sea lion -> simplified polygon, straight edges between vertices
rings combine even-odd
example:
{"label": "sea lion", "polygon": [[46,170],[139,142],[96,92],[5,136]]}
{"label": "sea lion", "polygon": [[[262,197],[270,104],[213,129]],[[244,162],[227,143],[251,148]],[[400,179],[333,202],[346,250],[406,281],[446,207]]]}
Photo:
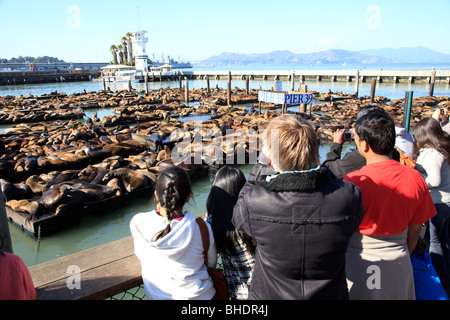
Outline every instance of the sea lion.
{"label": "sea lion", "polygon": [[86,201],[94,201],[110,197],[115,193],[115,189],[105,185],[90,183],[80,182],[69,186],[68,192],[70,196],[74,190],[82,191],[86,196]]}
{"label": "sea lion", "polygon": [[104,176],[108,171],[105,169],[101,167],[95,167],[91,165],[90,165],[79,172],[78,176],[82,179],[86,179],[89,182],[95,184],[101,184],[102,180]]}
{"label": "sea lion", "polygon": [[28,185],[34,194],[41,194],[46,190],[50,187],[49,186],[48,183],[36,175],[32,175],[27,179],[25,183]]}
{"label": "sea lion", "polygon": [[130,192],[141,189],[153,184],[154,182],[149,180],[149,178],[139,171],[126,168],[120,168],[109,172],[104,177],[102,181],[106,183],[113,178],[120,178],[123,182],[125,186],[127,191]]}
{"label": "sea lion", "polygon": [[54,185],[44,192],[40,200],[39,201],[45,208],[51,211],[54,210],[67,198],[68,192],[67,186],[63,185]]}
{"label": "sea lion", "polygon": [[120,196],[126,193],[126,189],[125,185],[121,179],[119,178],[114,178],[112,179],[105,185],[115,190],[115,196]]}
{"label": "sea lion", "polygon": [[67,195],[64,199],[63,201],[60,201],[54,212],[55,216],[69,212],[73,210],[81,207],[87,202],[89,197],[88,197],[86,193],[80,190],[67,190]]}
{"label": "sea lion", "polygon": [[12,209],[13,211],[18,212],[29,214],[27,221],[34,221],[38,219],[43,213],[42,206],[38,201],[22,199],[23,200],[11,200],[4,204],[6,205]]}
{"label": "sea lion", "polygon": [[12,183],[3,179],[0,179],[1,187],[1,188],[5,201],[9,201],[13,199],[18,200],[25,199],[31,196],[32,192],[29,186],[24,183]]}

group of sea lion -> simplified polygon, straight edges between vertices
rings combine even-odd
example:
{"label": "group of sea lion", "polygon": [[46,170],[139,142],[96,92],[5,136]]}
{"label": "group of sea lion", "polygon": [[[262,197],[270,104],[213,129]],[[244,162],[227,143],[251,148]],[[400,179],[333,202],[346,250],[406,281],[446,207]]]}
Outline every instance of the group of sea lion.
{"label": "group of sea lion", "polygon": [[[58,109],[105,107],[114,108],[116,122],[94,116],[83,123],[77,120],[14,124],[8,133],[0,137],[4,149],[0,157],[0,182],[7,206],[15,211],[29,214],[31,220],[39,219],[43,214],[58,215],[95,202],[145,189],[151,190],[160,173],[167,167],[176,165],[184,167],[191,175],[204,175],[211,166],[220,166],[242,154],[246,161],[261,149],[259,133],[272,118],[281,114],[280,106],[273,106],[260,114],[255,99],[258,93],[253,89],[248,95],[245,90],[233,89],[234,104],[246,101],[246,105],[226,105],[226,91],[215,88],[208,93],[205,89],[195,89],[190,91],[190,101],[200,101],[199,105],[189,106],[184,102],[184,90],[168,88],[150,91],[147,95],[134,91],[111,92],[107,91],[62,95],[42,100],[32,96],[15,98],[11,96],[0,98],[0,107],[13,111],[22,108],[37,108],[37,104],[47,108],[51,105]],[[403,117],[404,99],[390,101],[384,97],[378,97],[371,103],[368,97],[350,97],[346,94],[345,99],[312,105],[306,114],[290,111],[300,115],[312,123],[320,138],[331,139],[335,129],[351,127],[360,108],[372,104],[381,105],[396,119]],[[431,116],[436,106],[449,103],[449,97],[414,97],[412,116],[412,124],[424,117]],[[177,118],[195,114],[212,115],[202,123],[182,121]],[[14,181],[19,175],[22,179]]]}

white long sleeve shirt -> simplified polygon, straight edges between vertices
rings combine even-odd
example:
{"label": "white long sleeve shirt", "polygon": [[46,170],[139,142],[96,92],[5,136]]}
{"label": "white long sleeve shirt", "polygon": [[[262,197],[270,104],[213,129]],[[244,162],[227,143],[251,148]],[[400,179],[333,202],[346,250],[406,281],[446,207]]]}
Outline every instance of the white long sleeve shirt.
{"label": "white long sleeve shirt", "polygon": [[[156,211],[135,214],[130,223],[130,229],[133,237],[135,254],[140,259],[145,293],[149,300],[210,300],[216,293],[211,279],[204,264],[203,245],[200,230],[193,214],[187,211],[181,221],[174,220],[171,223],[171,231],[164,237],[156,241],[151,241],[155,234],[167,227],[168,220],[156,213]],[[217,253],[211,227],[207,224],[210,235],[210,248],[208,252],[208,262],[210,267],[215,267],[217,262]]]}
{"label": "white long sleeve shirt", "polygon": [[422,148],[416,162],[417,163],[416,168],[423,176],[428,186],[434,203],[444,203],[450,205],[450,165],[445,161],[445,157],[441,153],[434,149],[430,148]]}

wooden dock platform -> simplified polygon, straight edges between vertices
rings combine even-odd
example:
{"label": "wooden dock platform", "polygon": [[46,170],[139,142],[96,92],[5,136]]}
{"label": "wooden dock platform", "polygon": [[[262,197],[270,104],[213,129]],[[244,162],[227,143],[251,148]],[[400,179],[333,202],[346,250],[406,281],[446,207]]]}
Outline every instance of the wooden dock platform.
{"label": "wooden dock platform", "polygon": [[136,287],[142,284],[141,269],[140,261],[134,253],[134,246],[132,236],[118,240],[57,259],[40,264],[29,268],[36,290],[38,300],[103,300],[117,294]]}

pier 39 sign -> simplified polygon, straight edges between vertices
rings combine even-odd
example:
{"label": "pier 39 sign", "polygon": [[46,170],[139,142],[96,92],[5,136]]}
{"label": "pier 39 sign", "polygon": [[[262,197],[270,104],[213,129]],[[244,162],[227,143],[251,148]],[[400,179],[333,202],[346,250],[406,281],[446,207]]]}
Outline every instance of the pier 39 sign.
{"label": "pier 39 sign", "polygon": [[259,91],[258,96],[258,101],[268,102],[276,104],[309,104],[313,102],[314,94],[290,93],[285,93],[265,91]]}

